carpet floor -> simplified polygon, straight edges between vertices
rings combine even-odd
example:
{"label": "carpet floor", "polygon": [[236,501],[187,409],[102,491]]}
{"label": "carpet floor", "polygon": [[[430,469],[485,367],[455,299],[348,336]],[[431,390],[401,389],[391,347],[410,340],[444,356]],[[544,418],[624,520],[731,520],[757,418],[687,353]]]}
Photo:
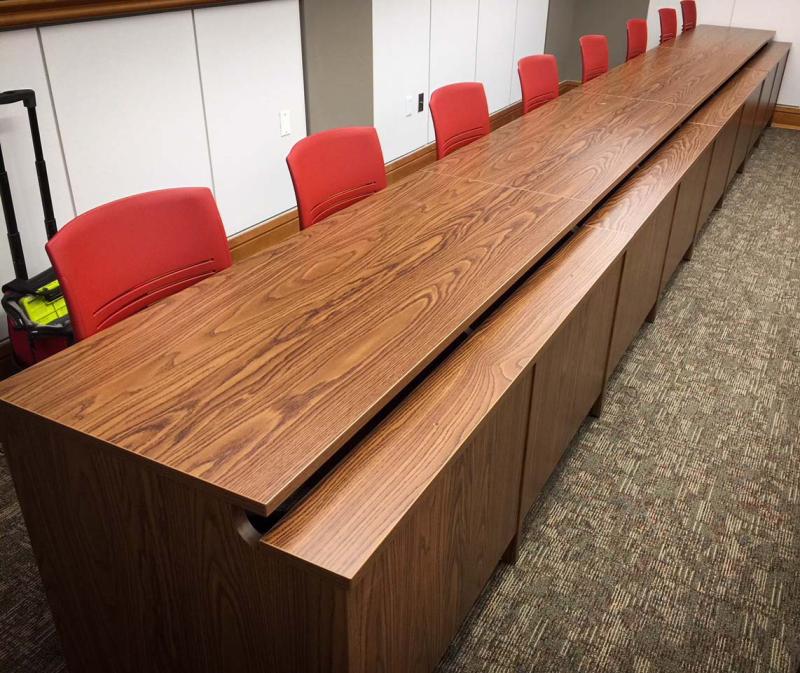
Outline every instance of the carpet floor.
{"label": "carpet floor", "polygon": [[[656,323],[644,327],[610,382],[602,418],[587,420],[527,520],[517,565],[499,567],[439,666],[439,673],[516,673],[797,672],[800,661],[800,133],[770,128],[697,243],[693,261],[682,265],[662,301]],[[51,673],[65,670],[8,471],[0,459],[0,672]]]}

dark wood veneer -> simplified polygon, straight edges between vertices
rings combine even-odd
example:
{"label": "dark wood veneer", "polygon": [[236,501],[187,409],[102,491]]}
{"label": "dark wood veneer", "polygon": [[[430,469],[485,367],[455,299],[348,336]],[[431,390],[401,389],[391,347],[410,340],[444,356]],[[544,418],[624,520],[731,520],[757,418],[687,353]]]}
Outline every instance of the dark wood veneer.
{"label": "dark wood veneer", "polygon": [[[630,65],[628,95],[612,96],[581,87],[470,147],[374,196],[0,385],[2,437],[69,665],[86,673],[123,673],[131,670],[281,673],[402,673],[433,668],[500,558],[513,561],[521,522],[590,409],[600,412],[605,379],[652,306],[678,259],[690,249],[699,223],[724,192],[740,141],[760,134],[759,113],[771,102],[782,71],[778,63],[764,71],[751,67],[734,76],[709,104],[719,123],[689,122],[657,147],[696,103],[663,105],[646,99]],[[671,72],[687,59],[718,59],[703,87],[765,37],[763,32],[704,28],[659,49],[639,62],[668,87],[680,83]],[[240,507],[266,514],[283,502],[324,460],[382,412],[278,519],[258,520]],[[572,229],[616,184],[632,173],[632,178],[593,214],[588,225]],[[459,344],[427,366],[455,338]],[[754,114],[744,117],[749,96]]]}

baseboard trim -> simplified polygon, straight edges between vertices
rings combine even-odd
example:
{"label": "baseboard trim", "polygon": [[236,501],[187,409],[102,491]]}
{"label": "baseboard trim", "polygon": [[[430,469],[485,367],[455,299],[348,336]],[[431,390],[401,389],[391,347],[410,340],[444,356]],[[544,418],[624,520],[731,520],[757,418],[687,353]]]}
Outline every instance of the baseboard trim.
{"label": "baseboard trim", "polygon": [[772,119],[772,126],[780,128],[800,130],[800,107],[796,106],[776,105]]}

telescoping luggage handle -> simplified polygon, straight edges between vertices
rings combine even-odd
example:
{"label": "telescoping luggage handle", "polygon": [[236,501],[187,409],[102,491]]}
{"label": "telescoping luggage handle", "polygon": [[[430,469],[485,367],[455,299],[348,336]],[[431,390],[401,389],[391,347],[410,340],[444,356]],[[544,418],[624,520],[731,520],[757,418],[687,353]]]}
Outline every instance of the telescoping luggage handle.
{"label": "telescoping luggage handle", "polygon": [[[43,154],[40,132],[36,110],[36,99],[35,92],[29,89],[7,91],[0,93],[0,105],[16,104],[21,102],[27,110],[34,152],[36,169],[44,217],[45,228],[48,240],[55,236],[57,230],[46,165]],[[27,270],[25,266],[18,229],[11,198],[7,175],[0,150],[0,191],[3,195],[3,210],[7,226],[10,245],[15,267],[15,273],[18,278],[27,278]],[[19,262],[21,269],[17,268]]]}

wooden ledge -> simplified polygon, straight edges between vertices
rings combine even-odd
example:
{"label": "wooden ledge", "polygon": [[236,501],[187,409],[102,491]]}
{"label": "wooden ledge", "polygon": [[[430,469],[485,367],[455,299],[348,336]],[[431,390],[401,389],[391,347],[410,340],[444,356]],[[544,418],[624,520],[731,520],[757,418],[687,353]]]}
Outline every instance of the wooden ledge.
{"label": "wooden ledge", "polygon": [[749,69],[758,70],[764,72],[768,72],[774,68],[790,51],[792,44],[788,42],[781,42],[773,41],[769,43],[744,66]]}
{"label": "wooden ledge", "polygon": [[613,194],[587,222],[587,226],[625,232],[629,241],[663,202],[705,150],[713,143],[719,131],[717,127],[698,124],[688,124],[683,126],[637,171]]}
{"label": "wooden ledge", "polygon": [[744,68],[706,102],[702,108],[688,119],[688,123],[709,125],[717,127],[723,127],[738,112],[756,88],[760,87],[765,78],[762,70]]}
{"label": "wooden ledge", "polygon": [[117,17],[234,4],[241,4],[255,0],[5,0],[0,3],[0,30],[6,30]]}
{"label": "wooden ledge", "polygon": [[336,468],[302,503],[261,540],[264,550],[314,572],[320,572],[345,584],[356,581],[437,477],[458,454],[460,448],[523,372],[527,369],[601,277],[625,250],[625,236],[620,232],[589,228],[581,230],[527,281],[461,346],[455,351],[359,445]]}

